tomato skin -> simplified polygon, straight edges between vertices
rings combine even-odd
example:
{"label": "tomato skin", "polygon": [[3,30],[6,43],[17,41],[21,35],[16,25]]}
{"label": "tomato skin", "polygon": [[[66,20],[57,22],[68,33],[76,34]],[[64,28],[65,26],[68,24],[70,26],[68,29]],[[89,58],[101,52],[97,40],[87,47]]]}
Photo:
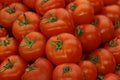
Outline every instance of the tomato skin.
{"label": "tomato skin", "polygon": [[102,15],[103,14],[111,19],[114,24],[116,20],[120,21],[120,6],[116,4],[113,5],[109,5],[104,7],[102,11]]}
{"label": "tomato skin", "polygon": [[83,47],[83,51],[86,52],[90,52],[94,50],[100,46],[101,40],[101,36],[99,31],[94,25],[88,24],[82,24],[84,25],[80,25],[76,27],[76,31],[75,34],[81,42],[81,43]]}
{"label": "tomato skin", "polygon": [[[66,33],[64,32],[69,33],[73,33],[74,29],[74,26],[73,19],[70,13],[66,10],[62,8],[58,8],[56,9],[52,9],[45,13],[45,16],[44,14],[43,18],[40,23],[40,29],[43,34],[47,37],[49,37],[62,33]],[[53,18],[53,21],[50,20]]]}
{"label": "tomato skin", "polygon": [[94,63],[95,63],[95,64],[97,67],[97,69],[101,75],[105,75],[105,74],[114,72],[116,64],[114,57],[111,53],[112,52],[110,52],[107,50],[103,48],[98,48],[100,49],[97,49],[93,52],[92,53],[90,56],[90,60]]}
{"label": "tomato skin", "polygon": [[[36,32],[30,32],[32,33],[28,33],[25,37],[31,40],[32,42],[32,40],[35,41],[34,43],[29,46],[29,43],[28,46],[26,41],[27,41],[24,37],[21,42],[20,41],[19,50],[20,56],[22,56],[26,61],[31,62],[35,61],[38,57],[40,57],[44,55],[45,46],[46,42],[46,39],[42,33]],[[23,45],[26,44],[26,46]]]}
{"label": "tomato skin", "polygon": [[[82,49],[80,41],[73,35],[68,33],[62,33],[60,34],[49,38],[46,44],[46,50],[45,48],[47,58],[54,64],[56,65],[64,63],[74,63],[79,62],[80,59],[82,55]],[[56,47],[55,45],[56,43]]]}
{"label": "tomato skin", "polygon": [[[26,67],[27,67],[27,63],[19,56],[15,55],[11,55],[13,56],[10,56],[3,61],[0,66],[0,70],[4,70],[0,72],[0,79],[5,80],[9,80],[7,79],[12,80],[20,80],[22,75],[23,75],[24,72]],[[13,68],[9,68],[5,70],[4,69],[4,65],[5,67],[7,63],[8,65],[8,58],[13,66],[11,67]]]}
{"label": "tomato skin", "polygon": [[[52,76],[53,68],[52,64],[46,59],[44,58],[39,58],[32,64],[35,69],[28,71],[25,72],[22,77],[21,80],[52,80]],[[26,70],[27,70],[27,69],[26,68]]]}
{"label": "tomato skin", "polygon": [[72,2],[76,0],[65,0],[65,4],[67,5]]}
{"label": "tomato skin", "polygon": [[120,77],[113,73],[109,73],[104,76],[104,80],[120,80]]}
{"label": "tomato skin", "polygon": [[[25,6],[21,3],[12,3],[12,4],[0,10],[0,24],[4,27],[9,30],[11,30],[12,25],[15,19],[22,13],[26,11],[27,11],[27,7]],[[13,11],[10,11],[11,8]],[[9,11],[11,12],[8,12]],[[14,13],[14,11],[15,11],[15,12]]]}
{"label": "tomato skin", "polygon": [[63,8],[65,5],[65,0],[49,0],[45,2],[44,0],[36,0],[35,7],[36,12],[42,15],[43,15],[48,11],[52,9],[59,8]]}
{"label": "tomato skin", "polygon": [[118,26],[118,28],[114,30],[114,37],[116,37],[120,35],[120,26]]}
{"label": "tomato skin", "polygon": [[[65,64],[61,64],[57,66],[56,67],[53,71],[53,80],[84,80],[84,76],[82,71],[80,67],[76,64],[71,63],[67,64],[69,63]],[[66,72],[65,69],[67,66],[68,70]]]}
{"label": "tomato skin", "polygon": [[3,8],[3,4],[1,2],[0,5],[0,10]]}
{"label": "tomato skin", "polygon": [[95,25],[100,31],[101,35],[102,43],[105,43],[111,40],[112,38],[113,40],[114,31],[114,27],[111,20],[107,17],[103,15],[96,15],[94,18],[94,20],[96,24]]}
{"label": "tomato skin", "polygon": [[23,3],[27,6],[33,10],[35,10],[35,4],[36,0],[23,0]]}
{"label": "tomato skin", "polygon": [[7,5],[9,5],[16,2],[22,2],[22,0],[0,0],[1,3]]}
{"label": "tomato skin", "polygon": [[[12,28],[12,32],[14,37],[19,41],[23,40],[22,39],[22,36],[24,36],[29,33],[35,31],[39,31],[39,27],[40,19],[41,17],[37,14],[33,12],[29,11],[27,12],[26,12],[23,14],[19,15],[18,19],[20,19],[15,21],[14,22]],[[23,23],[18,20],[21,20],[26,21],[26,24]],[[23,25],[20,25],[21,24]]]}
{"label": "tomato skin", "polygon": [[8,35],[8,31],[4,28],[0,27],[0,37],[4,37]]}
{"label": "tomato skin", "polygon": [[116,4],[118,0],[103,0],[104,4],[105,5],[109,5]]}
{"label": "tomato skin", "polygon": [[[1,37],[0,40],[2,40],[0,43],[0,62],[1,62],[6,58],[12,55],[14,55],[18,53],[18,43],[15,39],[11,37],[8,37],[4,36],[6,37]],[[8,43],[4,43],[3,45],[2,41],[8,41]]]}

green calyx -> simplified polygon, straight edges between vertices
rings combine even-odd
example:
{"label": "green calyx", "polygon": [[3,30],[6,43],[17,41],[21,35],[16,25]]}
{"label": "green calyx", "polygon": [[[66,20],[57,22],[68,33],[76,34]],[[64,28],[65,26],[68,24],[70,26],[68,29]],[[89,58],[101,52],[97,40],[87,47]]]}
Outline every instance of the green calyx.
{"label": "green calyx", "polygon": [[62,47],[62,42],[57,36],[57,40],[55,41],[51,41],[50,43],[55,46],[55,51],[61,49]]}
{"label": "green calyx", "polygon": [[98,25],[97,21],[93,21],[91,24],[97,27]]}
{"label": "green calyx", "polygon": [[108,43],[110,47],[115,47],[117,45],[116,40],[112,40]]}
{"label": "green calyx", "polygon": [[23,40],[24,39],[26,43],[24,44],[19,45],[22,46],[28,46],[28,48],[31,48],[34,43],[35,43],[37,39],[33,40],[32,40],[25,36],[23,36]]}
{"label": "green calyx", "polygon": [[92,63],[97,64],[99,61],[100,60],[96,57],[91,57],[90,60]]}
{"label": "green calyx", "polygon": [[116,73],[119,69],[120,71],[120,64],[119,64],[115,67],[115,71]]}
{"label": "green calyx", "polygon": [[34,70],[38,69],[32,64],[33,65],[28,66],[28,68],[26,68],[26,72],[29,72],[33,70]]}
{"label": "green calyx", "polygon": [[103,76],[99,73],[98,72],[97,80],[104,80],[104,76]]}
{"label": "green calyx", "polygon": [[4,40],[0,40],[0,45],[5,46],[8,44],[9,44],[9,37],[7,35],[6,38]]}
{"label": "green calyx", "polygon": [[47,2],[49,0],[43,0],[43,2]]}
{"label": "green calyx", "polygon": [[70,10],[74,11],[76,8],[76,7],[73,3],[70,7]]}
{"label": "green calyx", "polygon": [[50,14],[50,18],[47,19],[48,24],[49,22],[53,22],[57,21],[57,17],[53,14]]}
{"label": "green calyx", "polygon": [[120,23],[118,19],[117,18],[114,24],[114,29],[117,29],[120,25]]}
{"label": "green calyx", "polygon": [[10,14],[15,13],[16,10],[15,7],[9,7],[9,9],[5,10]]}
{"label": "green calyx", "polygon": [[63,71],[63,73],[66,73],[70,71],[70,67],[68,66],[64,66]]}
{"label": "green calyx", "polygon": [[78,30],[76,31],[78,36],[82,35],[84,31],[82,28],[78,28],[80,29],[76,29]]}

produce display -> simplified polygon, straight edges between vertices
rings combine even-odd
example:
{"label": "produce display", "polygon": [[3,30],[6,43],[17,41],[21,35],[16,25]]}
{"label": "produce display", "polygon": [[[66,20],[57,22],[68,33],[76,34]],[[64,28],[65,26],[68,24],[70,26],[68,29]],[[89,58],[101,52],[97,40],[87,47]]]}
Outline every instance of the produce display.
{"label": "produce display", "polygon": [[120,80],[120,0],[0,0],[0,80]]}

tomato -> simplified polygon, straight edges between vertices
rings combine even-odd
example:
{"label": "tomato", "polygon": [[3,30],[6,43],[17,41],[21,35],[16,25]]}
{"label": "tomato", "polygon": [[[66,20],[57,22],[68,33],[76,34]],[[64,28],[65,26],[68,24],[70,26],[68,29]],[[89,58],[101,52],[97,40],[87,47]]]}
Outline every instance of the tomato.
{"label": "tomato", "polygon": [[63,8],[65,5],[65,0],[36,0],[35,7],[36,12],[42,15],[43,15],[49,10],[57,8]]}
{"label": "tomato", "polygon": [[19,46],[19,50],[20,56],[21,56],[26,60],[30,62],[36,61],[35,60],[39,57],[40,57],[44,55],[45,46],[46,42],[46,39],[43,34],[42,34],[38,32],[32,32],[30,33],[29,33],[25,36],[24,36],[22,41],[20,42]]}
{"label": "tomato", "polygon": [[65,64],[61,64],[57,66],[56,67],[53,72],[53,80],[84,80],[84,76],[82,71],[80,67],[76,64],[70,63],[72,64],[68,63],[70,64],[67,63]]}
{"label": "tomato", "polygon": [[3,37],[8,35],[8,31],[0,25],[0,37]]}
{"label": "tomato", "polygon": [[0,0],[1,3],[7,5],[17,2],[22,2],[22,0]]}
{"label": "tomato", "polygon": [[18,53],[18,44],[16,40],[14,38],[6,36],[7,37],[1,37],[0,40],[0,63],[2,61],[9,56],[13,55]]}
{"label": "tomato", "polygon": [[96,15],[94,18],[93,22],[91,23],[94,25],[98,28],[101,34],[102,42],[103,43],[105,43],[111,40],[112,38],[113,40],[114,31],[114,27],[111,20],[107,17],[103,15]]}
{"label": "tomato", "polygon": [[3,4],[1,2],[0,5],[0,10],[3,8]]}
{"label": "tomato", "polygon": [[65,33],[63,32],[69,33],[73,33],[74,29],[73,19],[70,13],[66,10],[62,8],[58,8],[56,9],[52,9],[45,13],[45,14],[42,19],[40,23],[40,29],[43,34],[48,37],[50,37],[56,35],[60,33]]}
{"label": "tomato", "polygon": [[120,0],[118,0],[117,4],[120,6]]}
{"label": "tomato", "polygon": [[115,59],[117,64],[120,64],[120,57],[119,59],[120,55],[120,38],[117,38],[117,37],[113,39],[107,43],[104,47],[106,49],[112,53]]}
{"label": "tomato", "polygon": [[44,58],[38,58],[34,63],[27,68],[21,79],[22,80],[52,80],[52,76],[53,68],[52,64],[46,59]]}
{"label": "tomato", "polygon": [[82,49],[80,41],[73,35],[69,33],[61,33],[61,34],[54,36],[50,37],[47,42],[46,45],[46,50],[45,48],[47,58],[53,63],[56,65],[64,63],[74,63],[79,62],[80,59],[82,55]]}
{"label": "tomato", "polygon": [[105,5],[109,5],[116,4],[118,0],[103,0],[104,4]]}
{"label": "tomato", "polygon": [[[73,16],[75,24],[85,24],[89,23],[93,20],[94,16],[94,9],[92,5],[91,6],[90,2],[85,0],[83,1],[79,0],[81,1],[77,0],[75,1],[74,2],[69,4],[67,7],[67,9]],[[89,17],[89,18],[88,19],[88,17]]]}
{"label": "tomato", "polygon": [[105,74],[114,72],[114,71],[116,64],[114,57],[111,53],[112,52],[110,52],[107,50],[103,48],[98,48],[100,49],[97,49],[93,52],[92,53],[90,56],[90,61],[92,61],[97,67],[98,72],[102,75],[106,75]]}
{"label": "tomato", "polygon": [[120,21],[120,6],[116,4],[112,5],[109,5],[104,7],[102,13],[103,14],[111,19],[114,24],[117,20]]}
{"label": "tomato", "polygon": [[33,10],[35,10],[35,6],[36,0],[23,0],[24,4]]}
{"label": "tomato", "polygon": [[103,0],[89,0],[91,4],[94,8],[95,15],[96,14],[100,14],[104,6]]}
{"label": "tomato", "polygon": [[100,46],[101,40],[101,36],[99,31],[94,25],[88,24],[82,24],[84,25],[80,25],[76,27],[75,35],[78,37],[81,42],[83,49],[84,52],[90,52],[94,50]]}
{"label": "tomato", "polygon": [[76,0],[65,0],[65,4],[67,5],[72,2]]}
{"label": "tomato", "polygon": [[26,67],[27,67],[27,63],[19,56],[15,55],[11,55],[13,56],[10,56],[3,61],[0,66],[0,79],[3,80],[21,80],[21,76],[22,76],[24,72]]}
{"label": "tomato", "polygon": [[84,74],[85,75],[84,80],[96,80],[97,78],[97,70],[96,65],[91,62],[87,60],[84,60],[80,62],[79,65],[82,70]]}
{"label": "tomato", "polygon": [[28,10],[27,9],[22,3],[12,3],[12,4],[0,10],[0,24],[4,27],[9,30],[11,30],[12,25],[15,19],[22,13]]}
{"label": "tomato", "polygon": [[20,15],[19,15],[18,19],[15,21],[14,22],[12,28],[12,32],[14,37],[19,41],[23,40],[22,39],[22,36],[24,36],[29,33],[35,31],[39,31],[39,30],[40,16],[37,14],[33,12],[29,11],[24,13]]}
{"label": "tomato", "polygon": [[108,73],[110,74],[106,74],[104,77],[104,80],[120,80],[120,77],[113,73]]}

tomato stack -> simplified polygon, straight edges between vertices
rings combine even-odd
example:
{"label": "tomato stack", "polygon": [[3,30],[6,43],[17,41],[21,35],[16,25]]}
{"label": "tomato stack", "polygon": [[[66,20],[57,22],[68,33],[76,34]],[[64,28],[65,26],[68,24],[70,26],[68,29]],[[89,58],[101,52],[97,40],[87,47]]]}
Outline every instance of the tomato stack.
{"label": "tomato stack", "polygon": [[0,0],[0,80],[120,80],[120,0]]}

